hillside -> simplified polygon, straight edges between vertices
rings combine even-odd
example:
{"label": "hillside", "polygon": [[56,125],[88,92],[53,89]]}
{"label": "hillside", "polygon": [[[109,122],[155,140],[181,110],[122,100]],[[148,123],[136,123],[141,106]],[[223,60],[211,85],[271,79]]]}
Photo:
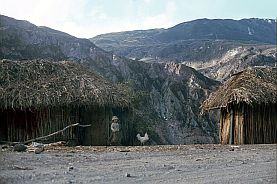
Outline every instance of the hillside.
{"label": "hillside", "polygon": [[200,143],[212,143],[217,142],[217,126],[214,121],[206,115],[200,117],[200,104],[219,83],[204,76],[195,70],[182,64],[149,63],[130,60],[105,51],[99,48],[87,39],[80,39],[59,31],[54,30],[46,27],[38,27],[26,21],[16,20],[12,18],[4,16],[0,16],[0,58],[17,59],[25,59],[46,58],[54,60],[70,60],[82,64],[108,79],[118,86],[122,91],[126,92],[131,100],[134,107],[134,121],[136,125],[136,131],[141,133],[148,131],[152,143],[167,144]]}
{"label": "hillside", "polygon": [[160,40],[164,42],[170,42],[178,40],[199,39],[209,39],[216,40],[214,39],[225,40],[248,41],[266,43],[273,44],[276,42],[275,37],[276,27],[276,23],[274,19],[257,19],[253,18],[251,19],[243,19],[239,20],[225,19],[200,19],[182,23],[175,26],[166,30],[166,31],[156,35],[155,37]]}
{"label": "hillside", "polygon": [[0,58],[11,59],[34,59],[39,58],[57,60],[73,60],[77,62],[81,63],[85,61],[89,61],[89,65],[94,68],[98,73],[105,72],[105,67],[100,66],[100,64],[105,64],[100,62],[103,60],[107,61],[106,64],[112,60],[112,54],[109,53],[99,48],[92,43],[86,39],[80,39],[65,33],[46,27],[39,27],[27,21],[23,21],[0,15],[0,40],[1,44],[0,51]]}
{"label": "hillside", "polygon": [[117,47],[118,48],[129,48],[141,46],[146,46],[158,44],[165,44],[177,42],[183,40],[225,40],[242,42],[270,44],[274,45],[276,42],[276,21],[273,19],[257,19],[254,18],[250,19],[235,20],[229,19],[200,19],[182,23],[170,28],[166,29],[139,30],[122,32],[112,33],[105,34],[96,36],[90,39],[94,43],[104,49],[110,51],[118,51]]}
{"label": "hillside", "polygon": [[[90,39],[93,42],[98,46],[113,53],[133,59],[149,62],[169,62],[182,63],[200,70],[204,74],[218,80],[223,80],[233,72],[236,72],[248,66],[263,65],[274,65],[276,59],[274,51],[276,40],[276,21],[272,19],[256,19],[251,19],[234,20],[226,19],[201,19],[182,23],[167,29],[162,29],[139,31],[132,31],[116,33],[103,34]],[[221,76],[222,70],[221,66],[224,61],[224,68],[232,68],[232,72],[224,70],[225,76]],[[251,57],[248,57],[250,49],[251,51]],[[247,56],[248,59],[243,58]]]}

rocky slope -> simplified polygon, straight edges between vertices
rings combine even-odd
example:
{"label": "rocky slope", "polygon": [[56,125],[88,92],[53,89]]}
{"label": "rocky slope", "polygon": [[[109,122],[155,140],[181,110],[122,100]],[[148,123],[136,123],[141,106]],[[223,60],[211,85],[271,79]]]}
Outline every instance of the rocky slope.
{"label": "rocky slope", "polygon": [[[232,73],[249,66],[264,65],[274,65],[276,58],[274,52],[276,40],[276,21],[272,19],[255,19],[229,20],[219,20],[200,19],[195,21],[185,22],[168,29],[162,29],[139,31],[133,31],[100,35],[90,39],[93,42],[98,46],[119,55],[142,61],[153,62],[168,62],[183,63],[189,66],[195,67],[208,76],[218,80],[223,80]],[[226,76],[221,74],[226,72]]]}
{"label": "rocky slope", "polygon": [[149,63],[133,61],[133,64],[129,65],[130,69],[130,76],[128,76],[129,80],[123,85],[123,89],[129,86],[136,90],[135,96],[131,91],[131,96],[133,100],[133,104],[136,110],[137,117],[136,121],[138,126],[142,124],[148,125],[149,129],[144,127],[140,128],[142,132],[154,130],[160,138],[162,143],[180,144],[189,143],[208,143],[217,142],[217,137],[216,133],[218,128],[215,123],[215,119],[210,119],[208,115],[200,115],[200,108],[201,103],[214,88],[220,84],[204,76],[195,70],[182,64],[168,63]]}
{"label": "rocky slope", "polygon": [[257,46],[239,46],[235,48],[228,50],[222,57],[205,62],[200,61],[196,62],[190,62],[186,64],[192,67],[209,77],[220,81],[228,79],[232,74],[237,73],[249,67],[260,66],[276,66],[276,48],[270,45],[261,45]]}
{"label": "rocky slope", "polygon": [[200,117],[200,112],[199,107],[201,103],[207,96],[219,83],[205,77],[195,70],[182,64],[149,63],[130,60],[105,51],[97,47],[87,39],[80,39],[59,31],[44,27],[38,27],[26,21],[20,21],[4,16],[0,16],[0,58],[19,59],[49,58],[55,60],[70,60],[81,63],[101,75],[109,79],[119,86],[120,89],[125,91],[129,97],[134,107],[134,120],[137,132],[143,133],[147,131],[153,143],[173,144],[194,143],[211,143],[217,141],[217,126],[213,120],[206,115]]}

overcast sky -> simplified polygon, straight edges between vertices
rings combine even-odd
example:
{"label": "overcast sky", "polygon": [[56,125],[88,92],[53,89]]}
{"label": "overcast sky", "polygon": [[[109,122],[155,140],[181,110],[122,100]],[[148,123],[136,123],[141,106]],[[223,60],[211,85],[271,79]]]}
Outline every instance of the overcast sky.
{"label": "overcast sky", "polygon": [[276,18],[277,14],[277,0],[0,0],[0,13],[4,15],[23,20],[27,20],[39,26],[45,26],[69,33],[75,36],[85,38],[89,38],[99,34],[130,30],[158,28],[167,28],[182,22],[188,21],[201,18],[229,18],[233,19],[250,18]]}

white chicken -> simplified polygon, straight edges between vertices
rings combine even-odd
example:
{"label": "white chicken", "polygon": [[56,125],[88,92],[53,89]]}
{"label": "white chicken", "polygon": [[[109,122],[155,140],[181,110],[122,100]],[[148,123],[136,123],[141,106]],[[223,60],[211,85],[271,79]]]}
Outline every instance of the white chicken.
{"label": "white chicken", "polygon": [[149,140],[149,135],[148,137],[147,131],[144,136],[145,137],[141,137],[140,133],[139,135],[138,133],[136,137],[137,137],[137,138],[141,143],[141,145],[145,145],[143,144]]}

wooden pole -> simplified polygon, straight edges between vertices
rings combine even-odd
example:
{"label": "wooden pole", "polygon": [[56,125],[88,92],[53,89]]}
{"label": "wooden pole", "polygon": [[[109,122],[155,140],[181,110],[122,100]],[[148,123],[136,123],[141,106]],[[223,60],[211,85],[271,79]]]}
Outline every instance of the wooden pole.
{"label": "wooden pole", "polygon": [[28,144],[28,143],[44,139],[48,138],[55,135],[63,132],[67,129],[75,126],[86,127],[92,126],[90,125],[81,125],[78,123],[74,124],[69,125],[61,130],[55,132],[48,135],[32,139],[28,140],[22,143],[24,144]]}
{"label": "wooden pole", "polygon": [[234,114],[232,113],[234,113],[232,108],[231,107],[230,118],[230,123],[229,136],[230,134],[229,139],[229,144],[233,144],[233,135],[234,137],[233,132],[233,125],[234,121],[233,123],[234,117],[233,119]]}

